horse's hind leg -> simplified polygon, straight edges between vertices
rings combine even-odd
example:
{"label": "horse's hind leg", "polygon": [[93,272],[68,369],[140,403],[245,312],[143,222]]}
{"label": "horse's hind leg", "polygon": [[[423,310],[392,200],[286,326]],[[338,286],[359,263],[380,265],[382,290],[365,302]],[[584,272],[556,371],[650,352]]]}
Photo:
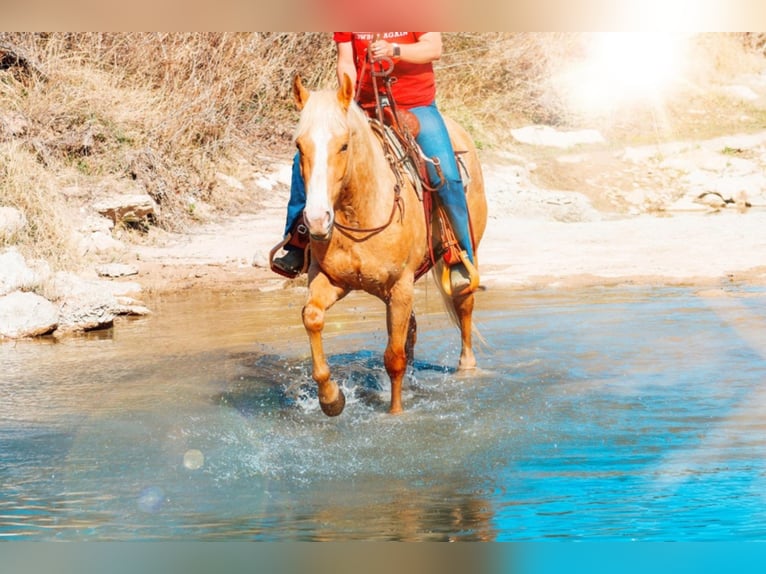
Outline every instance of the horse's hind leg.
{"label": "horse's hind leg", "polygon": [[417,324],[414,312],[411,312],[407,332],[407,336],[405,348],[408,364],[414,364],[414,353],[417,337]]}
{"label": "horse's hind leg", "polygon": [[461,333],[461,353],[458,368],[460,370],[476,369],[476,360],[472,346],[472,315],[474,307],[474,295],[473,293],[463,296],[454,296],[453,303],[456,313]]}
{"label": "horse's hind leg", "polygon": [[346,294],[346,291],[330,284],[326,277],[321,273],[312,279],[309,288],[309,297],[302,313],[303,323],[309,337],[312,359],[313,370],[312,375],[318,386],[318,393],[320,405],[324,413],[329,416],[337,416],[343,411],[345,404],[345,396],[335,381],[331,381],[329,366],[323,351],[322,332],[325,322],[325,311]]}
{"label": "horse's hind leg", "polygon": [[401,413],[403,409],[401,398],[402,383],[408,360],[409,343],[414,347],[414,330],[410,329],[416,326],[412,312],[413,296],[411,282],[406,285],[397,285],[387,303],[388,344],[384,354],[384,363],[391,382],[391,400],[389,412],[393,414]]}

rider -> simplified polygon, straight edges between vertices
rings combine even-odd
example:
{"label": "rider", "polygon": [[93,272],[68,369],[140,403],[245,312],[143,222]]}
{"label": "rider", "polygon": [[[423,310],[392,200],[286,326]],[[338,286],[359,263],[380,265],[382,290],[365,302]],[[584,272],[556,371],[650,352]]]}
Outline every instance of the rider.
{"label": "rider", "polygon": [[[464,189],[447,129],[435,102],[435,77],[432,62],[440,58],[442,51],[442,41],[440,32],[335,32],[334,37],[338,51],[336,69],[339,83],[346,73],[357,87],[356,100],[363,108],[376,102],[369,65],[365,60],[368,52],[373,61],[386,57],[394,62],[393,76],[397,79],[391,84],[392,95],[397,106],[413,113],[419,121],[420,130],[416,140],[427,157],[438,158],[444,183],[437,190],[458,242],[470,261],[475,264]],[[290,199],[288,203],[285,236],[294,231],[305,205],[305,185],[300,172],[299,157],[296,153],[293,164]],[[288,276],[297,276],[304,266],[304,251],[295,245],[285,244],[285,255],[274,259],[272,265]],[[450,268],[450,280],[453,292],[459,292],[470,284],[469,272],[461,261]],[[435,169],[429,164],[429,176],[433,185],[439,184]]]}

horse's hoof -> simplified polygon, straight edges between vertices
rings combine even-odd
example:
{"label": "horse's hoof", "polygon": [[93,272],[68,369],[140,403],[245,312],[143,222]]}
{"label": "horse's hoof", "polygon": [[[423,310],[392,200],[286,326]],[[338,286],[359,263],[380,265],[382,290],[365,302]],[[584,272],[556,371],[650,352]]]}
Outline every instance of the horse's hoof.
{"label": "horse's hoof", "polygon": [[333,402],[327,403],[322,403],[320,400],[320,406],[325,415],[330,417],[334,417],[339,415],[343,412],[345,405],[345,395],[339,387],[337,398]]}

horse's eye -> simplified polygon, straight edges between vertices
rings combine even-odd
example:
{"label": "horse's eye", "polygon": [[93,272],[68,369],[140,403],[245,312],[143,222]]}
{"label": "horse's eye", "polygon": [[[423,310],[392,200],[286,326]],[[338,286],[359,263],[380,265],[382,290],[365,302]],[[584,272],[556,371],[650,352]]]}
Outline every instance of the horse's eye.
{"label": "horse's eye", "polygon": [[341,147],[339,151],[342,152],[343,152],[347,151],[348,147],[348,143],[344,143]]}

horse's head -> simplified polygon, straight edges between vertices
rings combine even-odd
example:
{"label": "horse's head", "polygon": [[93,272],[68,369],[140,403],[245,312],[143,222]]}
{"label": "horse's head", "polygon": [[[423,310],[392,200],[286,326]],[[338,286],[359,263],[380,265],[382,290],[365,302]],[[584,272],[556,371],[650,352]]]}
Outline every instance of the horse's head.
{"label": "horse's head", "polygon": [[331,91],[308,92],[302,84],[300,78],[296,76],[293,83],[293,92],[296,104],[301,113],[295,137],[296,145],[300,153],[300,164],[306,190],[305,220],[312,238],[320,240],[329,240],[334,220],[334,206],[343,186],[348,170],[350,136],[348,113],[353,99],[353,86],[349,77],[344,75],[343,81],[337,92]]}

